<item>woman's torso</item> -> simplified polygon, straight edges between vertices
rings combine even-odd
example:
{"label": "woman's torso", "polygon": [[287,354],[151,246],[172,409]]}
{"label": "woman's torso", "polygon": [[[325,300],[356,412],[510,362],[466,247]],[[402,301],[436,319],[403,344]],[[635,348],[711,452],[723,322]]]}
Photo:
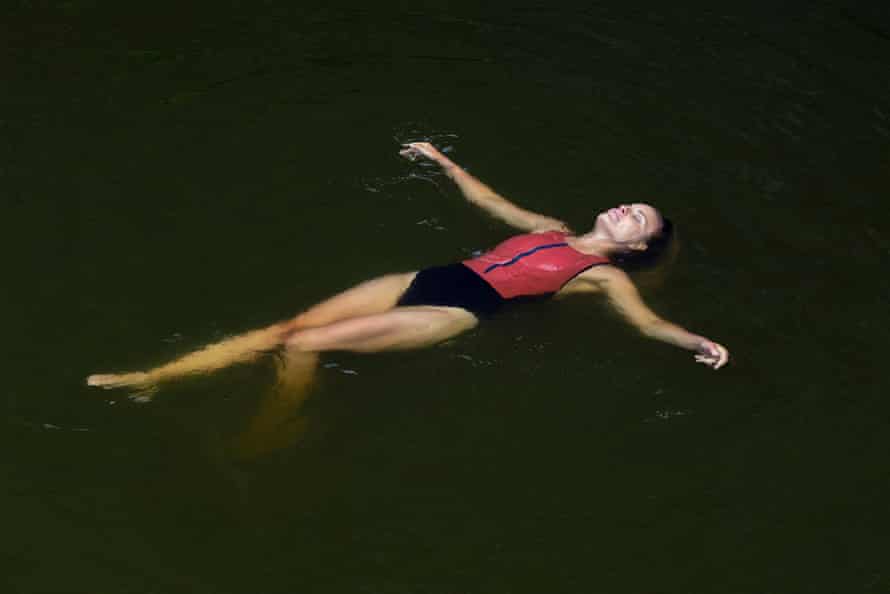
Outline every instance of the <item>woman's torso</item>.
{"label": "woman's torso", "polygon": [[505,299],[552,294],[557,292],[577,275],[594,266],[610,263],[608,258],[579,252],[567,244],[568,233],[551,231],[550,232],[525,234],[512,237],[479,256],[463,261],[462,264],[472,270],[490,285]]}

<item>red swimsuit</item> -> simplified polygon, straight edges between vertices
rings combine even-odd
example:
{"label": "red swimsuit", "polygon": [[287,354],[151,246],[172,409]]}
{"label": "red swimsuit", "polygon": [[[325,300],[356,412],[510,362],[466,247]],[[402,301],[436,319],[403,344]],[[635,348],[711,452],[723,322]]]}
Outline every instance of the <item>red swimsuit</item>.
{"label": "red swimsuit", "polygon": [[488,252],[461,263],[476,273],[490,285],[505,299],[555,293],[574,277],[592,266],[609,263],[607,258],[582,253],[569,246],[565,240],[567,233],[552,231],[550,232],[526,234],[512,237]]}
{"label": "red swimsuit", "polygon": [[558,292],[567,282],[590,267],[609,263],[607,258],[584,254],[570,247],[565,240],[567,234],[560,231],[514,236],[488,252],[464,262],[424,269],[419,272],[397,302],[398,306],[442,306],[462,308],[479,317],[487,317],[494,314],[509,301],[517,301],[524,297],[545,296]]}

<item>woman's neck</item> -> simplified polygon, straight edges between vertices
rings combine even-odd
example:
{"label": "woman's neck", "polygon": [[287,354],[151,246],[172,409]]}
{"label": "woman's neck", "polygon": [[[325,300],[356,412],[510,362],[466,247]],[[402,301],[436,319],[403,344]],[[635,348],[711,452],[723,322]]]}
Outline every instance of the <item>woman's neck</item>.
{"label": "woman's neck", "polygon": [[585,254],[607,257],[613,252],[618,251],[619,247],[612,239],[603,236],[593,231],[586,234],[577,236],[571,236],[566,239],[567,243],[575,250]]}

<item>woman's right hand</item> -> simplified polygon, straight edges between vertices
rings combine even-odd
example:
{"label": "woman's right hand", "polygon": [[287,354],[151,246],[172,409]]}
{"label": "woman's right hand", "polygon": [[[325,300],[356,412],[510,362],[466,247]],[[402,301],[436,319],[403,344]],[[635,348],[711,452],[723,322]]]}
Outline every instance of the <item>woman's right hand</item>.
{"label": "woman's right hand", "polygon": [[725,365],[729,359],[729,351],[722,345],[704,338],[698,349],[698,353],[695,357],[695,361],[705,364],[714,369],[718,369]]}
{"label": "woman's right hand", "polygon": [[403,157],[415,162],[419,157],[424,157],[432,161],[440,164],[448,159],[443,154],[430,143],[426,142],[411,142],[403,145],[403,149],[398,153]]}

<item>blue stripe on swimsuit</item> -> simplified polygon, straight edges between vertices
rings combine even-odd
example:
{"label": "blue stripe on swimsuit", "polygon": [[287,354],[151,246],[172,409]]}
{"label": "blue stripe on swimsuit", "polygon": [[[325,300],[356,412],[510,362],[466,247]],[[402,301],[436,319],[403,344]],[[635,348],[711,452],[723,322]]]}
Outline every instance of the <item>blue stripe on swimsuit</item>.
{"label": "blue stripe on swimsuit", "polygon": [[488,273],[496,268],[510,266],[522,259],[535,253],[538,251],[558,247],[563,247],[569,244],[565,242],[560,243],[546,244],[538,246],[530,250],[518,254],[506,262],[493,264],[487,267],[484,271],[484,273]]}

